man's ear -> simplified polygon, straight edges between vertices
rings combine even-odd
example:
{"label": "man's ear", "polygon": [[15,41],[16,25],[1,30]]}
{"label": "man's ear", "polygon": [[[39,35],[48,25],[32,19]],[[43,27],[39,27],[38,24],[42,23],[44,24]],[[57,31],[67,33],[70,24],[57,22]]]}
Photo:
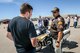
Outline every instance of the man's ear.
{"label": "man's ear", "polygon": [[27,15],[25,16],[29,16],[29,12],[24,13]]}

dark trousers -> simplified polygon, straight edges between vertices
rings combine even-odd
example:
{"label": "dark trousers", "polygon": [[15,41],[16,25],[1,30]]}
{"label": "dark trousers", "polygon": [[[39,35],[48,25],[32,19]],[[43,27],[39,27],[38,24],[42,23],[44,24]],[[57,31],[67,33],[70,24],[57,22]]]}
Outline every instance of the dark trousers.
{"label": "dark trousers", "polygon": [[68,22],[67,26],[69,29],[70,25],[70,22]]}
{"label": "dark trousers", "polygon": [[77,22],[74,22],[74,28],[76,28],[77,24]]}
{"label": "dark trousers", "polygon": [[17,53],[36,53],[36,49],[34,49],[27,51],[23,48],[16,49],[17,51]]}

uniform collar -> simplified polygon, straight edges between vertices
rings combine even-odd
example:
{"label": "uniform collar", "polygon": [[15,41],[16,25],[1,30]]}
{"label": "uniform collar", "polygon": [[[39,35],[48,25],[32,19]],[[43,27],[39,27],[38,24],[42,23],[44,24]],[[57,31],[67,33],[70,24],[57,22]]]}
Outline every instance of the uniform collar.
{"label": "uniform collar", "polygon": [[54,18],[57,19],[57,18],[62,16],[58,15],[58,16]]}

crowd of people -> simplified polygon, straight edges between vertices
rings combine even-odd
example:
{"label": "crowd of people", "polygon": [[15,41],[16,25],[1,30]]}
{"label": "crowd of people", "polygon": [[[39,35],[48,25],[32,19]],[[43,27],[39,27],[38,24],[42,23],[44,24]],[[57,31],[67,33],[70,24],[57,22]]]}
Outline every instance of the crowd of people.
{"label": "crowd of people", "polygon": [[47,28],[48,28],[49,24],[49,19],[45,17],[46,18],[41,18],[41,16],[39,16],[38,23],[38,27],[42,27],[43,26]]}
{"label": "crowd of people", "polygon": [[[77,28],[78,25],[78,22],[79,22],[79,17],[76,14],[75,16],[70,16],[69,14],[66,18],[64,18],[65,19],[65,25],[66,25],[66,28],[70,28],[71,19],[73,20],[73,26],[74,28]],[[44,18],[44,17],[41,17],[40,15],[38,19],[38,27],[42,27],[42,26],[48,27],[49,26],[49,21],[50,21],[50,19],[48,19],[47,17]],[[52,20],[52,19],[51,19]]]}
{"label": "crowd of people", "polygon": [[79,20],[79,17],[76,15],[72,17],[69,15],[66,17],[66,20],[67,28],[71,27],[70,26],[71,21],[69,20],[73,19],[73,27],[76,28],[77,28]]}

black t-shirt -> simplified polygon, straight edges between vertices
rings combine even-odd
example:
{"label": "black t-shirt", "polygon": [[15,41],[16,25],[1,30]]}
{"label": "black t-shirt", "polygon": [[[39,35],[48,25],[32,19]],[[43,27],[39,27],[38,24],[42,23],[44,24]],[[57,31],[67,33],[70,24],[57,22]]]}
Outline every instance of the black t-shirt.
{"label": "black t-shirt", "polygon": [[18,17],[13,18],[10,22],[8,26],[7,32],[8,31],[9,32],[11,32],[14,42],[15,45],[17,49],[24,48],[29,51],[29,50],[34,49],[34,46],[33,48],[30,40],[30,38],[36,37],[37,36],[36,33],[34,25],[30,20],[26,19],[25,19],[22,17],[18,16]]}

